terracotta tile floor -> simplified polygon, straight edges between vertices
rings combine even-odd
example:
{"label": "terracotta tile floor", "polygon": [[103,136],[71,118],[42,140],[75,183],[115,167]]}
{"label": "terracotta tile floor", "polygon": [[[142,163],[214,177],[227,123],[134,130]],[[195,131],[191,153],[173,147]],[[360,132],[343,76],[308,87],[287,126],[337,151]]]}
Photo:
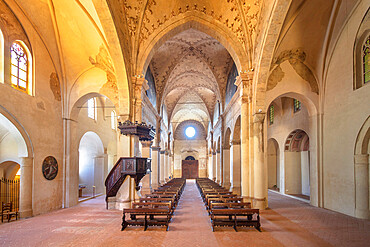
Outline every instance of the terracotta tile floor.
{"label": "terracotta tile floor", "polygon": [[360,220],[324,209],[312,207],[306,203],[271,192],[269,196],[269,205],[271,209],[263,211],[261,219],[262,227],[262,234],[253,228],[242,229],[237,233],[231,228],[216,228],[216,232],[212,232],[209,217],[203,205],[198,191],[193,181],[188,181],[186,187],[167,233],[164,227],[149,227],[145,233],[142,227],[129,227],[121,233],[121,210],[105,210],[104,196],[84,202],[75,207],[59,210],[31,218],[9,223],[0,224],[0,246],[173,246],[294,246],[370,246],[370,221]]}

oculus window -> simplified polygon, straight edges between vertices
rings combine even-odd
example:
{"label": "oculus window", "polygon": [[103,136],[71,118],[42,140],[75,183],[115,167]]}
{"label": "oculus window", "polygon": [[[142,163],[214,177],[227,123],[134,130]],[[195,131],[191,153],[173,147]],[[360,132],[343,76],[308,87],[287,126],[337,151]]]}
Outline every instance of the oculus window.
{"label": "oculus window", "polygon": [[196,132],[194,127],[190,126],[186,128],[185,133],[186,137],[191,138],[193,138],[195,136]]}

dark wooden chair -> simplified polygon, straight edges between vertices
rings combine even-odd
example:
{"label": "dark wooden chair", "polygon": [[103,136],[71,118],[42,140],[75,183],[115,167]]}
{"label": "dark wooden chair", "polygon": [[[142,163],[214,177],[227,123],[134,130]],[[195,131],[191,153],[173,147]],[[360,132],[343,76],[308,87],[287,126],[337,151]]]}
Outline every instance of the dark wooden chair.
{"label": "dark wooden chair", "polygon": [[18,211],[12,211],[12,203],[7,203],[3,202],[2,204],[1,215],[1,220],[3,223],[4,218],[7,218],[9,223],[10,219],[15,216],[16,220],[18,219]]}

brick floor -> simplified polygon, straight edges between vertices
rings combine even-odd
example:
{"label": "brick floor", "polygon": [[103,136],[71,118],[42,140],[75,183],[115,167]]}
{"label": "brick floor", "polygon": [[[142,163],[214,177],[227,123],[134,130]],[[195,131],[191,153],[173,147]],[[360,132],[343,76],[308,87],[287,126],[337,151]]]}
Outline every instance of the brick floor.
{"label": "brick floor", "polygon": [[106,210],[103,196],[90,200],[71,208],[58,210],[47,214],[0,225],[0,246],[321,246],[370,246],[370,221],[357,219],[327,210],[313,207],[305,203],[273,192],[269,193],[269,205],[271,209],[265,210],[261,213],[262,233],[252,228],[242,229],[237,233],[231,228],[217,228],[216,232],[212,232],[209,217],[203,205],[198,191],[193,181],[187,182],[187,184],[167,233],[164,227],[149,227],[145,233],[142,227],[128,227],[121,233],[121,210]]}

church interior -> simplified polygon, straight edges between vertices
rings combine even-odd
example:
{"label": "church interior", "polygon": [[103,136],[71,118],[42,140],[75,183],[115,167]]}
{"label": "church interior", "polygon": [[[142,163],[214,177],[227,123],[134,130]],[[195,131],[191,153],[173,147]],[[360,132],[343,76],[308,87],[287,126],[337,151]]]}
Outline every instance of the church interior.
{"label": "church interior", "polygon": [[[115,246],[119,243],[132,246],[367,246],[370,239],[370,0],[68,0],[0,0],[0,185],[1,217],[8,216],[0,226],[0,246]],[[177,192],[173,203],[177,204],[167,230],[162,227],[128,227],[121,232],[122,216],[146,197],[165,188],[176,188]],[[234,227],[213,227],[214,219],[206,192],[209,188],[231,194],[257,212],[261,228],[237,227],[236,213]],[[3,210],[8,204],[17,217],[12,217]]]}

